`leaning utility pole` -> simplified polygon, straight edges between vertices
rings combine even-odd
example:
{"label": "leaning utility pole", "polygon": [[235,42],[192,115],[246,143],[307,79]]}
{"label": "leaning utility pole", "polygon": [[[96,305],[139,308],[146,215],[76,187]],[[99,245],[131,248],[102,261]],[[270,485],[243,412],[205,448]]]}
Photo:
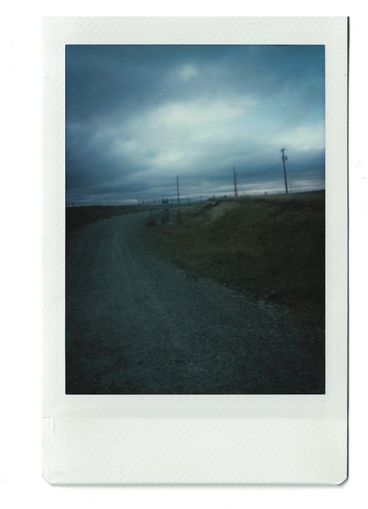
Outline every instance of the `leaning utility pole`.
{"label": "leaning utility pole", "polygon": [[179,187],[179,176],[176,177],[177,194],[177,201],[178,205],[180,204],[180,200]]}
{"label": "leaning utility pole", "polygon": [[282,148],[281,151],[282,155],[283,171],[284,175],[285,189],[287,195],[288,193],[288,187],[287,180],[286,169],[286,165],[285,163],[287,159],[287,156],[285,156],[285,148]]}
{"label": "leaning utility pole", "polygon": [[233,172],[234,188],[234,194],[235,198],[238,198],[237,180],[237,176],[235,168],[235,165],[233,168]]}

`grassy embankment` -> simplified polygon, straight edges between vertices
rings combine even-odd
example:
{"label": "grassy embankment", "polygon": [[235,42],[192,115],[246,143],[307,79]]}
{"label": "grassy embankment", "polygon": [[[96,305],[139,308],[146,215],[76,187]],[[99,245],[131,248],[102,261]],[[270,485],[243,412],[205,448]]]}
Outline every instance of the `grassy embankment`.
{"label": "grassy embankment", "polygon": [[219,202],[183,212],[183,219],[181,224],[172,223],[164,227],[160,226],[152,230],[154,245],[162,255],[194,274],[213,278],[233,288],[279,304],[287,305],[322,326],[324,320],[325,222],[325,201],[323,192],[318,192],[281,196],[273,196],[240,198],[236,201]]}

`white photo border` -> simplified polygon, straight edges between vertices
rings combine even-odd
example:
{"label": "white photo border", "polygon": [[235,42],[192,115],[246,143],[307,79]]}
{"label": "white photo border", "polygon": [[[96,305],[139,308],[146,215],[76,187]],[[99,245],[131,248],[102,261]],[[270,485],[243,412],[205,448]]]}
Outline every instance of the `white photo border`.
{"label": "white photo border", "polygon": [[[43,475],[51,484],[172,483],[279,483],[340,484],[347,478],[347,354],[348,292],[347,262],[348,236],[347,195],[347,82],[348,20],[344,18],[241,18],[86,18],[48,18],[44,20],[44,97],[43,192],[44,226],[43,301],[44,306],[43,413]],[[65,395],[65,46],[69,44],[319,44],[325,46],[326,86],[326,395]]]}

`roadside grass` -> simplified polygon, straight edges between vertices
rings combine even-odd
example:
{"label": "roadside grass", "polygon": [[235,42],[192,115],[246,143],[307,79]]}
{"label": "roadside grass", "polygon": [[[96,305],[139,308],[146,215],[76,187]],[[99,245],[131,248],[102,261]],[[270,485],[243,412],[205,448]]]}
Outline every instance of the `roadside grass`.
{"label": "roadside grass", "polygon": [[135,206],[89,206],[67,207],[66,210],[66,232],[67,236],[74,232],[77,229],[94,222],[114,217],[120,215],[139,212],[145,209],[137,205]]}
{"label": "roadside grass", "polygon": [[324,280],[325,268],[325,199],[323,191],[283,196],[247,197],[230,202],[219,202],[196,208],[190,209],[183,213],[181,222],[155,228],[152,234],[153,244],[160,254],[180,266],[197,275],[213,278],[232,288],[252,294],[256,297],[286,305],[308,316],[315,322],[323,327],[325,288]]}

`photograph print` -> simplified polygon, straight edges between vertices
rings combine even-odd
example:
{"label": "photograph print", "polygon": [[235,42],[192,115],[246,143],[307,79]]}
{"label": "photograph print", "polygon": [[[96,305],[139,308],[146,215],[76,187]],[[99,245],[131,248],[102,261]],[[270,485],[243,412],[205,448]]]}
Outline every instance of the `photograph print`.
{"label": "photograph print", "polygon": [[182,395],[325,394],[325,49],[323,45],[66,45],[65,50],[66,104],[66,243],[65,390],[67,394]]}

